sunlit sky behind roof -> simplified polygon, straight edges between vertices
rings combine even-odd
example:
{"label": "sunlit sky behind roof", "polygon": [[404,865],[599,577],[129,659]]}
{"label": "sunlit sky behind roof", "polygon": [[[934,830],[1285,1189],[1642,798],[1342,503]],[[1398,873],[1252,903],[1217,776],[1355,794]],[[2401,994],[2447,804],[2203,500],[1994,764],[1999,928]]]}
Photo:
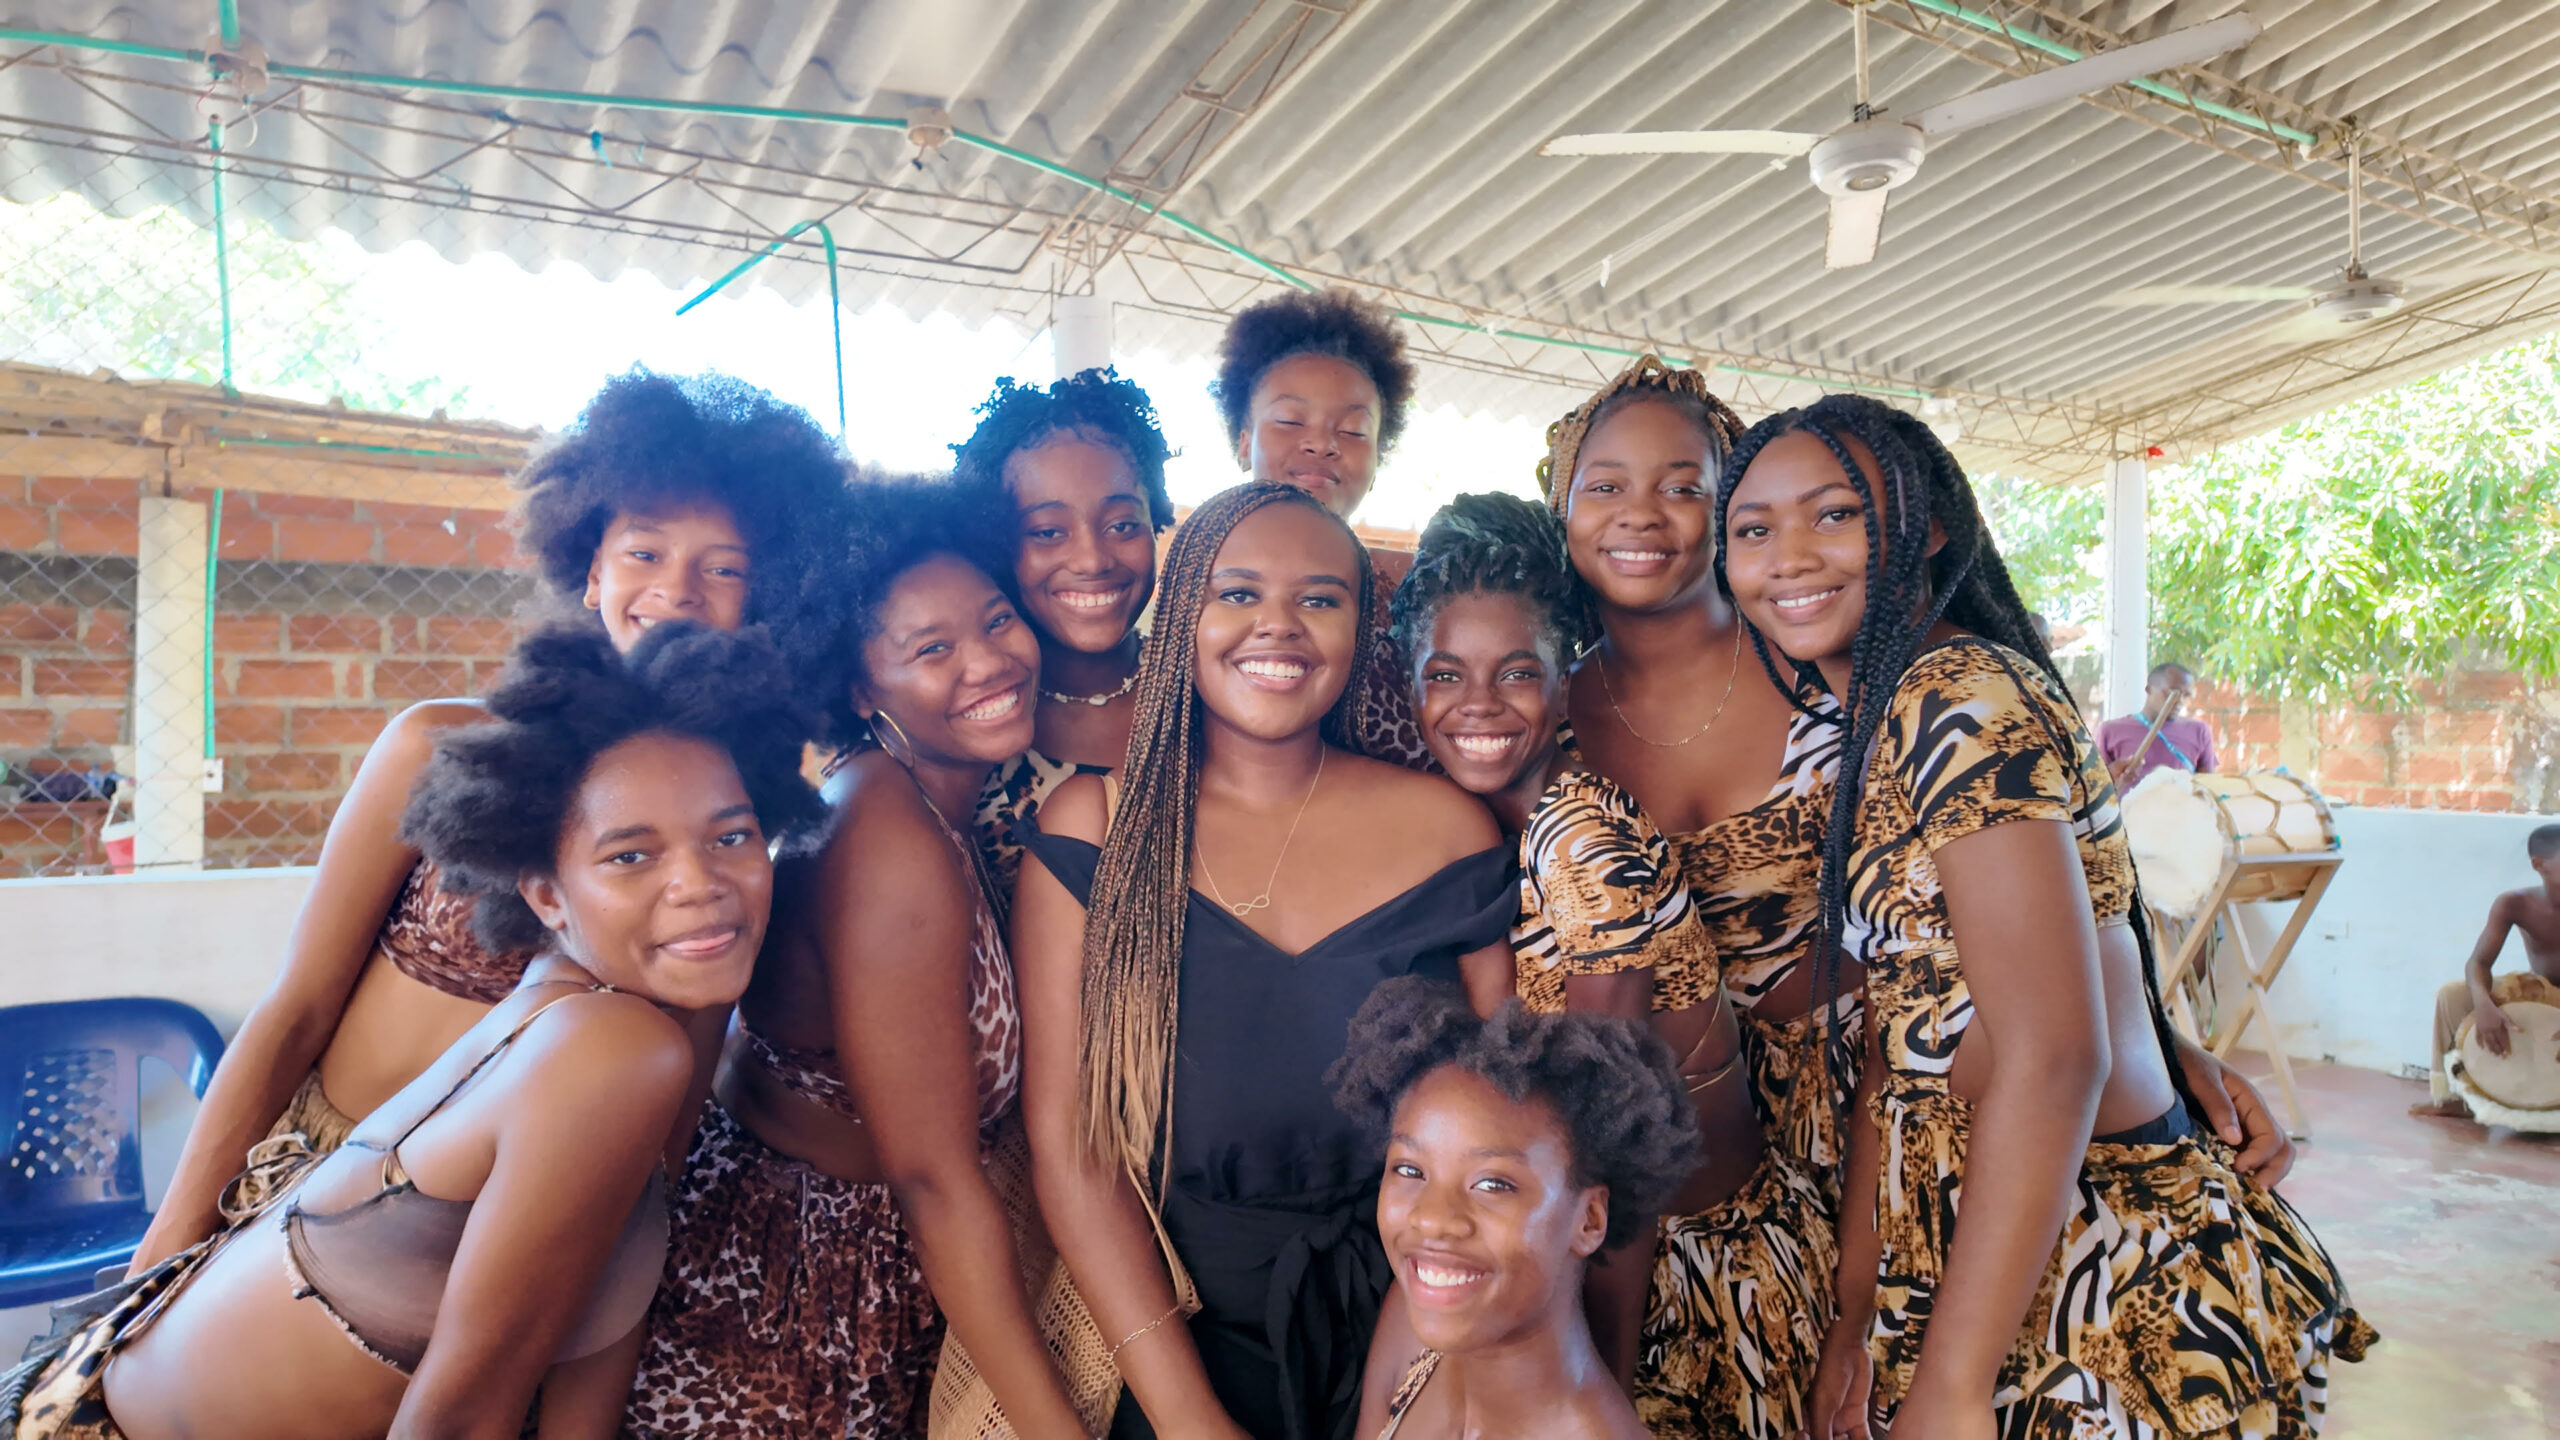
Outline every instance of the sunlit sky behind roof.
{"label": "sunlit sky behind roof", "polygon": [[[416,241],[380,255],[331,230],[318,243],[331,250],[332,269],[356,277],[350,299],[387,322],[372,367],[396,377],[432,376],[469,387],[468,417],[557,428],[571,420],[604,378],[636,363],[671,372],[717,369],[769,388],[834,428],[836,401],[826,301],[791,305],[770,289],[736,286],[679,317],[675,310],[692,295],[635,270],[605,282],[572,264],[553,264],[537,275],[494,253],[455,265]],[[952,444],[969,434],[973,411],[999,375],[1043,384],[1055,376],[1050,338],[996,321],[974,330],[938,313],[918,319],[884,308],[845,316],[845,402],[849,448],[862,460],[902,470],[946,467]],[[1427,370],[1419,406],[1358,520],[1416,529],[1451,495],[1487,488],[1534,494],[1533,467],[1543,452],[1542,426],[1430,408]],[[1209,359],[1123,353],[1119,369],[1150,391],[1176,455],[1168,477],[1176,501],[1191,504],[1241,479],[1206,389],[1214,369]]]}

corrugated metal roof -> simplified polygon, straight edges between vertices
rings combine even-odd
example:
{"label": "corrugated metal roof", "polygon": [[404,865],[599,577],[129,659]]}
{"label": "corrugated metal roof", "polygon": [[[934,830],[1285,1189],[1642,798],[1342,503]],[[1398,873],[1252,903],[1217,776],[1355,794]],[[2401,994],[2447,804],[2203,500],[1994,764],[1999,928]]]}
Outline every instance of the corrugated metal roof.
{"label": "corrugated metal roof", "polygon": [[[404,7],[242,0],[240,24],[277,65],[901,119],[914,103],[944,102],[959,129],[1128,188],[1307,279],[1354,281],[1448,324],[1425,328],[1428,397],[1545,419],[1620,360],[1490,332],[1669,350],[1723,367],[1746,411],[1804,398],[1821,382],[1954,397],[1969,462],[2070,480],[2143,443],[2179,451],[2229,438],[2560,324],[2560,272],[2428,289],[2429,276],[2560,241],[2560,0],[2249,0],[2261,37],[2169,83],[2256,126],[2123,89],[1950,138],[1894,198],[1879,262],[1839,273],[1822,268],[1823,206],[1802,168],[1750,156],[1544,160],[1536,146],[1565,131],[1731,127],[1834,130],[1852,99],[1849,13],[1839,5],[1755,0],[1238,0],[427,0]],[[756,238],[824,213],[847,253],[849,299],[1041,323],[1055,292],[1096,282],[1122,301],[1122,342],[1196,352],[1215,343],[1219,316],[1278,283],[1240,259],[1023,162],[957,143],[922,159],[899,130],[385,90],[278,77],[257,120],[231,128],[235,202],[298,232],[335,224],[373,247],[422,237],[455,259],[478,250],[684,279],[717,275]],[[109,208],[205,203],[201,68],[10,45],[0,83],[0,193],[19,201],[70,188]],[[2090,302],[2131,286],[2178,282],[2313,284],[2334,276],[2347,245],[2339,132],[2367,136],[2366,265],[2418,291],[2401,317],[2312,346],[2268,337],[2282,303],[2111,311]],[[1874,98],[1903,110],[2053,62],[1928,0],[1875,6]],[[1987,11],[2038,42],[2089,51],[2226,14],[2230,0],[2015,0]],[[9,26],[207,49],[214,6],[0,0]],[[770,264],[747,277],[802,293],[823,282],[813,264]],[[2318,137],[2316,155],[2267,129]]]}

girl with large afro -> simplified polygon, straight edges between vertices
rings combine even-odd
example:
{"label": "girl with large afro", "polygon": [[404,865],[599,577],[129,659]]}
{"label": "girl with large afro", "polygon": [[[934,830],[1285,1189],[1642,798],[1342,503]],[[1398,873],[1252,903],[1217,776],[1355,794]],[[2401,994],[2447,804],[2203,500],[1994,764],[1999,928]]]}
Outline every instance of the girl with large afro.
{"label": "girl with large afro", "polygon": [[1109,1417],[1109,1383],[1071,1390],[1042,1340],[1025,1274],[1046,1278],[1052,1253],[1031,1209],[1018,1105],[1024,1065],[1021,1011],[1003,927],[1006,900],[982,865],[969,817],[992,772],[1032,743],[1041,645],[997,577],[1009,559],[1007,508],[947,479],[861,476],[851,490],[856,519],[838,570],[838,608],[812,617],[832,740],[830,837],[816,855],[784,864],[771,939],[745,996],[675,1201],[669,1272],[656,1304],[626,1428],[633,1436],[906,1435],[983,1433],[963,1412],[1022,1437],[1089,1436]]}
{"label": "girl with large afro", "polygon": [[[247,1016],[203,1100],[165,1199],[139,1249],[142,1266],[209,1235],[220,1221],[219,1200],[252,1145],[271,1135],[299,1134],[317,1151],[334,1149],[352,1125],[411,1080],[512,989],[528,955],[487,948],[471,931],[471,898],[443,884],[440,869],[402,835],[398,818],[442,731],[487,719],[482,702],[454,697],[410,705],[373,742],[330,823],[311,887],[270,989]],[[808,631],[792,617],[825,603],[827,560],[845,529],[843,458],[804,412],[726,376],[672,377],[636,369],[609,382],[570,428],[517,475],[519,549],[543,584],[543,609],[581,605],[596,612],[613,645],[626,651],[653,627],[678,620],[728,632],[768,622],[778,638]],[[787,674],[805,673],[812,655],[784,644]],[[716,1018],[701,1021],[705,1047],[717,1047]]]}
{"label": "girl with large afro", "polygon": [[745,988],[767,929],[774,885],[768,845],[818,820],[820,805],[798,771],[808,721],[791,702],[783,662],[764,639],[674,624],[655,628],[623,656],[592,625],[542,632],[526,640],[487,701],[488,719],[439,731],[400,828],[437,866],[447,890],[473,899],[472,933],[492,952],[527,956],[515,983],[323,1158],[289,1137],[260,1147],[265,1199],[229,1229],[160,1261],[97,1301],[104,1312],[0,1385],[0,1427],[25,1440],[110,1440],[122,1434],[358,1439],[392,1434],[518,1435],[539,1393],[543,1435],[613,1434],[667,1246],[665,1143],[687,1103],[697,1069],[683,1016],[725,1010]]}

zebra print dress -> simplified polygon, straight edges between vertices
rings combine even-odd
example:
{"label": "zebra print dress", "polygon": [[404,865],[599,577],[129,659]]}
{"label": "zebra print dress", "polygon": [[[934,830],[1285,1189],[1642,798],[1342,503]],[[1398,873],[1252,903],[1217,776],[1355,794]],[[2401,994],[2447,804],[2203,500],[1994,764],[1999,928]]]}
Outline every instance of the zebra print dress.
{"label": "zebra print dress", "polygon": [[[1802,1429],[1804,1396],[1835,1308],[1831,1280],[1838,1257],[1827,1196],[1797,1160],[1772,1143],[1758,1172],[1731,1198],[1700,1214],[1662,1219],[1633,1398],[1653,1435],[1728,1440],[1780,1440]],[[1547,1014],[1564,1011],[1566,977],[1651,968],[1656,1012],[1683,1010],[1712,998],[1721,982],[1717,954],[1669,843],[1617,783],[1577,767],[1558,777],[1541,797],[1520,837],[1521,913],[1512,933],[1518,992],[1529,1009]]]}
{"label": "zebra print dress", "polygon": [[[1884,1074],[1872,1118],[1882,1136],[1876,1222],[1881,1248],[1872,1349],[1877,1404],[1889,1414],[1909,1390],[1959,1219],[1972,1107],[1950,1088],[1953,1053],[1975,1014],[1932,855],[1942,846],[1995,825],[2025,820],[2065,821],[2074,832],[2096,925],[2123,922],[2133,899],[2133,870],[2113,791],[2095,747],[2066,695],[2024,657],[1969,636],[1924,651],[1902,678],[1871,761],[1849,874],[1847,938],[1867,967],[1867,1007],[1879,1033]],[[2334,1266],[2302,1219],[2276,1194],[2233,1173],[2226,1148],[2172,1112],[2159,1123],[2090,1144],[2060,1241],[1998,1379],[1994,1417],[2002,1440],[2146,1440],[2153,1436],[2296,1437],[2317,1434],[2330,1357],[2358,1360],[2375,1333],[2352,1309]]]}

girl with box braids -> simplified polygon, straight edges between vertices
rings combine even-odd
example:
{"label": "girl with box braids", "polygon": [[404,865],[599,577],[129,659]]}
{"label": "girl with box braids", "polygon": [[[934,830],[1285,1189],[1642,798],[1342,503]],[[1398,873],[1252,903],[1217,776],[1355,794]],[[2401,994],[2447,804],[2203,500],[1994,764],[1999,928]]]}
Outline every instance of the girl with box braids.
{"label": "girl with box braids", "polygon": [[[1816,968],[1822,990],[1836,988],[1845,948],[1863,965],[1869,1040],[1843,1190],[1838,1310],[1812,1389],[1812,1434],[1864,1434],[1871,1410],[1897,1433],[1932,1435],[1979,1427],[1986,1409],[2003,1440],[2154,1434],[2229,1436],[2317,1432],[2329,1357],[2359,1358],[2374,1333],[2349,1307],[2334,1265],[2286,1202],[2237,1172],[2230,1149],[2195,1128],[2201,1105],[2163,1009],[2116,796],[2097,751],[2009,579],[1961,468],[1919,421],[1867,397],[1840,394],[1764,420],[1744,437],[1716,490],[1717,567],[1773,680],[1780,656],[1839,701],[1847,737],[1821,850]],[[2074,1276],[2106,1275],[2106,1304],[2083,1305]]]}
{"label": "girl with box braids", "polygon": [[1058,788],[1028,828],[1014,914],[1014,952],[1024,995],[1027,1114],[1041,1205],[1107,1354],[1156,1434],[1303,1440],[1350,1433],[1372,1331],[1391,1276],[1374,1225],[1378,1159],[1372,1142],[1332,1105],[1324,1073],[1342,1054],[1350,1020],[1380,980],[1407,973],[1466,980],[1485,1010],[1511,989],[1507,928],[1518,907],[1515,871],[1489,814],[1456,786],[1348,751],[1354,679],[1370,667],[1379,630],[1365,551],[1349,527],[1301,488],[1257,483],[1211,498],[1178,527],[1164,563],[1157,621],[1141,659],[1128,761],[1116,777],[1076,777]]}

